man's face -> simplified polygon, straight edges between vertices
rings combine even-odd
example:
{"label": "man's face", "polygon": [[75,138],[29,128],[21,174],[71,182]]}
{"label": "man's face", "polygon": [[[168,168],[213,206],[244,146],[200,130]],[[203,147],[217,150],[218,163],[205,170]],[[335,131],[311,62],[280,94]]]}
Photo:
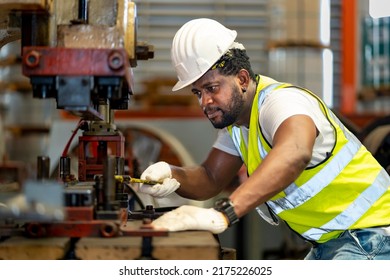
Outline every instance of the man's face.
{"label": "man's face", "polygon": [[200,105],[204,113],[212,123],[214,127],[220,129],[236,123],[242,112],[244,107],[244,100],[239,87],[236,83],[236,79],[235,76],[224,76],[218,73],[218,70],[210,70],[203,76],[200,79],[193,83],[192,91],[197,97]]}

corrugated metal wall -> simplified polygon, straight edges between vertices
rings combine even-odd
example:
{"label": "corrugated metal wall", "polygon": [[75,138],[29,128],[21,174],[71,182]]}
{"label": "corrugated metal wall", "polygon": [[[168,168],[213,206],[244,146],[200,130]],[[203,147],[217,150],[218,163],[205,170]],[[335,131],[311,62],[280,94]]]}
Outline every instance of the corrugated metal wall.
{"label": "corrugated metal wall", "polygon": [[163,0],[136,0],[138,15],[138,40],[145,41],[155,46],[155,59],[148,61],[140,61],[134,71],[138,88],[135,89],[136,93],[142,91],[140,82],[146,79],[166,76],[175,78],[175,73],[170,61],[170,49],[173,37],[177,30],[186,22],[192,19],[200,17],[207,17],[215,19],[230,28],[238,31],[238,41],[244,43],[252,62],[253,67],[256,72],[266,73],[268,68],[268,61],[266,47],[269,35],[268,17],[267,8],[268,0],[212,1],[201,0],[193,1]]}

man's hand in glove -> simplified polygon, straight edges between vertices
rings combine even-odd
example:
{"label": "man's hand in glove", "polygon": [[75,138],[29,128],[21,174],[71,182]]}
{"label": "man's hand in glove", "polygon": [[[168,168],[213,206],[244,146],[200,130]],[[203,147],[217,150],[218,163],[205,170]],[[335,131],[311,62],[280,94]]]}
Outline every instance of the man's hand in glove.
{"label": "man's hand in glove", "polygon": [[203,230],[210,231],[215,234],[218,234],[226,230],[228,226],[228,222],[224,214],[212,208],[207,209],[188,205],[184,205],[179,207],[172,211],[166,213],[151,223],[156,228],[163,228],[172,231],[197,230]]}
{"label": "man's hand in glove", "polygon": [[161,161],[149,166],[141,175],[141,179],[153,181],[157,181],[162,182],[154,185],[150,185],[144,184],[139,187],[139,191],[143,193],[148,194],[154,197],[160,198],[165,197],[174,192],[180,187],[180,183],[176,179],[172,178],[172,175],[170,167],[168,163]]}

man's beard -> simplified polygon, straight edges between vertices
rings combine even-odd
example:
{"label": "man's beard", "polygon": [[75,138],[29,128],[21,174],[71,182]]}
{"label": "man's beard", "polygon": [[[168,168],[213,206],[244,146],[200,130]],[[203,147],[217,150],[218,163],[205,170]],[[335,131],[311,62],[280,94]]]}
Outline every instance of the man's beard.
{"label": "man's beard", "polygon": [[[235,123],[237,120],[243,109],[244,105],[244,101],[239,89],[237,86],[233,88],[233,93],[231,98],[228,103],[228,108],[225,110],[219,107],[211,108],[214,110],[219,110],[223,113],[222,114],[221,120],[211,119],[209,119],[213,126],[217,129],[221,129],[231,125]],[[207,117],[206,111],[205,109],[205,113]]]}

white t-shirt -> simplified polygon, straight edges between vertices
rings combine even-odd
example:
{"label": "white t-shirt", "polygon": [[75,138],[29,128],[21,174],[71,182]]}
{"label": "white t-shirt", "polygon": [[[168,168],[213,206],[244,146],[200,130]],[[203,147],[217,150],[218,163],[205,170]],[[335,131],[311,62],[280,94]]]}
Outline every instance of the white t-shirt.
{"label": "white t-shirt", "polygon": [[[276,131],[282,122],[293,115],[302,114],[306,115],[312,118],[319,132],[315,142],[311,160],[309,166],[315,165],[324,160],[331,151],[335,142],[335,137],[333,128],[320,109],[318,101],[313,97],[299,89],[295,88],[282,88],[273,92],[266,97],[260,109],[259,120],[264,136],[269,143],[273,142],[272,140]],[[239,152],[237,151],[228,131],[225,127],[219,131],[217,139],[213,146],[214,147],[233,155],[239,156]],[[248,138],[248,129],[243,127],[242,130],[246,142]]]}

